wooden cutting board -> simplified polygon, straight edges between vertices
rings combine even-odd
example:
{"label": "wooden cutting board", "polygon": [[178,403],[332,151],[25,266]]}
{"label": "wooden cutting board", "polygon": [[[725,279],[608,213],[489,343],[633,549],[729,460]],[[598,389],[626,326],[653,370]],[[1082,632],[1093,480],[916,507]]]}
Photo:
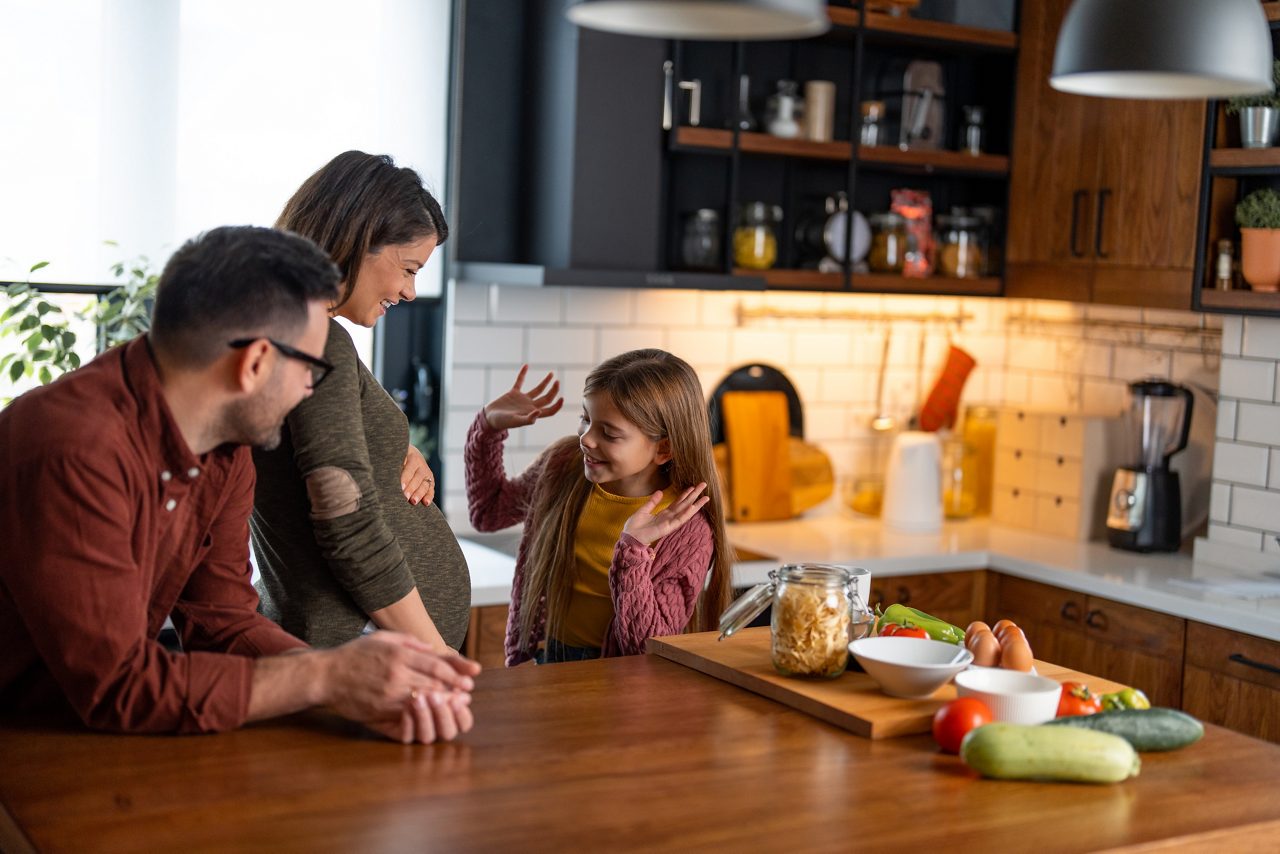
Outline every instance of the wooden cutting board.
{"label": "wooden cutting board", "polygon": [[[932,715],[944,703],[956,697],[956,688],[950,684],[943,686],[930,698],[918,700],[895,698],[884,694],[869,675],[851,670],[833,680],[813,680],[782,676],[772,666],[770,654],[770,628],[760,627],[741,630],[725,641],[718,641],[717,631],[648,639],[647,651],[779,702],[861,736],[875,739],[931,732]],[[1034,667],[1039,674],[1060,681],[1084,681],[1096,692],[1113,692],[1126,686],[1038,660]]]}

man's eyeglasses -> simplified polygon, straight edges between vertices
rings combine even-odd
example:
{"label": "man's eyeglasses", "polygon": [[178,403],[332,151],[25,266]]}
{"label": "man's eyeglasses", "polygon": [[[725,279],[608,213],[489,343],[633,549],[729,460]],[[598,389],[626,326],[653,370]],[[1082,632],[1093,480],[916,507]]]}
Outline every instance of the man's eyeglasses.
{"label": "man's eyeglasses", "polygon": [[285,356],[307,363],[311,367],[312,381],[310,387],[315,390],[334,368],[333,364],[269,337],[264,339],[260,337],[239,339],[228,342],[228,346],[238,349],[246,347],[258,340],[265,340]]}

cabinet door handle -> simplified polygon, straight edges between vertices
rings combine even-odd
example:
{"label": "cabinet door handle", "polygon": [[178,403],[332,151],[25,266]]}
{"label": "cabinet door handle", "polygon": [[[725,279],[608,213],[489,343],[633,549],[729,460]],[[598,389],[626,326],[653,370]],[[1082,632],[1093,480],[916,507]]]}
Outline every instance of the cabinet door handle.
{"label": "cabinet door handle", "polygon": [[1105,613],[1095,609],[1088,612],[1085,618],[1085,624],[1090,627],[1102,631],[1106,631],[1109,625],[1109,621]]}
{"label": "cabinet door handle", "polygon": [[1227,656],[1229,660],[1240,664],[1272,673],[1280,674],[1280,667],[1248,658],[1242,654],[1237,653]]}
{"label": "cabinet door handle", "polygon": [[897,590],[898,596],[898,603],[901,604],[906,605],[910,602],[911,596],[910,590],[903,585],[899,585]]}
{"label": "cabinet door handle", "polygon": [[1102,246],[1103,238],[1105,211],[1107,198],[1112,194],[1112,190],[1103,188],[1099,191],[1098,197],[1097,220],[1095,226],[1095,243],[1094,248],[1096,256],[1104,259],[1109,257],[1108,253],[1104,251]]}
{"label": "cabinet door handle", "polygon": [[1060,611],[1060,616],[1065,620],[1077,623],[1080,619],[1080,613],[1079,606],[1074,600],[1067,600],[1063,605]]}
{"label": "cabinet door handle", "polygon": [[1082,204],[1088,194],[1086,190],[1076,190],[1072,196],[1070,239],[1070,252],[1073,257],[1081,258],[1085,256],[1085,252],[1077,248],[1079,227],[1079,217]]}

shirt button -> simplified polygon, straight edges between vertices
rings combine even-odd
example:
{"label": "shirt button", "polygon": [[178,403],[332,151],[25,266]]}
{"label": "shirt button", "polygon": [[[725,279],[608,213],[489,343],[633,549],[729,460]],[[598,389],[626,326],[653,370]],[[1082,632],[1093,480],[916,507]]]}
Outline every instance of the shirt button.
{"label": "shirt button", "polygon": [[188,477],[192,479],[196,478],[200,474],[200,470],[196,467],[191,467],[187,472]]}
{"label": "shirt button", "polygon": [[163,482],[167,482],[171,480],[172,476],[170,471],[165,470],[161,472],[160,477]]}
{"label": "shirt button", "polygon": [[175,508],[177,503],[175,499],[169,499],[165,504],[165,509],[168,511],[173,511]]}

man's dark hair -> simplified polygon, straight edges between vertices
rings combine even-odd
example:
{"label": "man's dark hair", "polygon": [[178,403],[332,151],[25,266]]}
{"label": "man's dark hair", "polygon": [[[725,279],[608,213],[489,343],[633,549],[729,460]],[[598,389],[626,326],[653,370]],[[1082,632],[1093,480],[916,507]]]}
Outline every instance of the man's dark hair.
{"label": "man's dark hair", "polygon": [[332,304],[337,297],[340,272],[319,247],[302,237],[273,229],[248,226],[227,226],[214,229],[187,241],[168,261],[158,283],[150,336],[157,350],[180,365],[194,368],[208,365],[225,353],[229,341],[244,337],[272,337],[289,342],[306,325],[309,303],[320,299]]}
{"label": "man's dark hair", "polygon": [[338,305],[345,303],[353,291],[364,256],[387,246],[408,243],[427,237],[436,237],[437,247],[448,239],[449,229],[438,201],[425,189],[418,173],[409,167],[397,167],[391,157],[352,150],[338,155],[308,178],[287,203],[275,225],[313,240],[327,252],[340,269],[344,286]]}

